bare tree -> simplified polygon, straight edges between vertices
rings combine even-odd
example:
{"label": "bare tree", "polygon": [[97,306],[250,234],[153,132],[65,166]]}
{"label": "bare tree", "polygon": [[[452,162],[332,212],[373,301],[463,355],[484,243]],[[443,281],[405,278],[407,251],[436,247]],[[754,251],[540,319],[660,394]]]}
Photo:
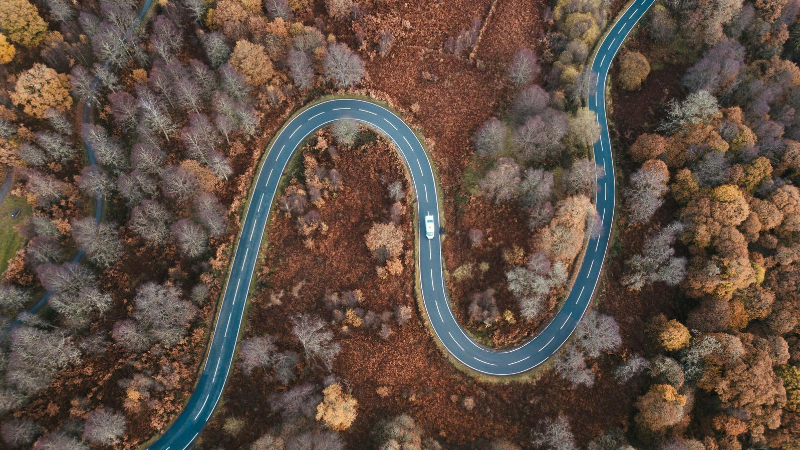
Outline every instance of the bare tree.
{"label": "bare tree", "polygon": [[272,20],[280,18],[287,22],[290,22],[292,18],[292,11],[289,4],[286,0],[265,0],[264,4],[268,17]]}
{"label": "bare tree", "polygon": [[478,154],[481,156],[495,156],[504,150],[506,142],[506,137],[507,131],[505,126],[499,119],[492,117],[487,120],[478,130],[473,137],[473,141]]}
{"label": "bare tree", "polygon": [[116,225],[111,222],[104,221],[99,223],[92,217],[85,217],[81,219],[74,219],[71,223],[72,234],[80,249],[85,252],[89,260],[101,267],[105,268],[110,266],[118,260],[122,253],[122,245]]}
{"label": "bare tree", "polygon": [[331,130],[335,140],[339,145],[349,146],[353,145],[358,134],[359,128],[358,123],[351,119],[342,119],[334,122],[331,126]]}
{"label": "bare tree", "polygon": [[295,387],[281,394],[271,395],[270,408],[275,412],[280,412],[281,416],[286,420],[302,418],[310,418],[315,416],[317,405],[324,399],[316,385],[307,383]]}
{"label": "bare tree", "polygon": [[215,236],[220,236],[225,232],[226,226],[226,210],[214,195],[209,193],[201,193],[194,199],[194,209],[200,223],[204,225],[210,235]]}
{"label": "bare tree", "polygon": [[137,105],[142,117],[142,124],[154,132],[162,133],[167,141],[177,128],[161,101],[146,87],[138,87],[137,92],[138,100]]}
{"label": "bare tree", "polygon": [[582,353],[576,347],[571,345],[559,351],[561,352],[554,358],[554,369],[564,380],[569,381],[574,389],[580,386],[592,387],[594,383],[594,375],[591,370],[587,368],[586,362]]}
{"label": "bare tree", "polygon": [[666,165],[661,161],[648,161],[638,170],[631,175],[630,182],[626,195],[631,221],[635,223],[644,223],[650,220],[657,210],[664,203],[663,196],[668,190],[667,183],[669,180],[669,172]]}
{"label": "bare tree", "polygon": [[229,58],[231,51],[230,47],[226,43],[224,37],[219,32],[212,32],[210,33],[206,33],[201,40],[209,62],[212,68],[218,68],[224,64]]}
{"label": "bare tree", "polygon": [[137,105],[136,98],[128,92],[122,91],[117,91],[108,95],[108,99],[110,103],[110,108],[116,124],[124,130],[129,131],[135,130],[138,124],[137,119]]}
{"label": "bare tree", "polygon": [[46,111],[45,114],[48,121],[52,128],[57,132],[65,136],[69,136],[73,134],[74,130],[71,122],[65,116],[62,112],[51,108]]}
{"label": "bare tree", "polygon": [[508,69],[508,77],[514,85],[518,87],[529,83],[538,73],[540,69],[535,55],[529,50],[525,48],[520,48],[516,52]]}
{"label": "bare tree", "polygon": [[519,197],[521,202],[528,208],[532,208],[550,200],[552,196],[554,182],[552,173],[546,170],[529,168],[525,173],[523,178],[519,186]]}
{"label": "bare tree", "polygon": [[58,330],[46,331],[23,325],[13,327],[11,334],[11,352],[7,372],[7,383],[12,387],[26,394],[32,394],[48,387],[53,376],[62,368],[79,361],[79,352],[70,341],[64,333]]}
{"label": "bare tree", "polygon": [[163,245],[168,241],[170,234],[168,224],[172,220],[172,216],[166,208],[158,202],[151,200],[144,200],[132,211],[129,226],[143,238],[152,245]]}
{"label": "bare tree", "polygon": [[308,56],[305,52],[294,49],[290,49],[287,58],[287,63],[293,82],[301,89],[308,89],[313,85],[314,77],[314,73],[311,59]]}
{"label": "bare tree", "polygon": [[54,431],[45,435],[35,442],[33,450],[89,450],[89,445],[82,441],[70,435],[63,431]]}
{"label": "bare tree", "polygon": [[342,450],[344,447],[344,443],[336,432],[330,431],[306,431],[287,440],[285,450]]}
{"label": "bare tree", "polygon": [[133,206],[137,205],[146,199],[153,199],[158,193],[158,181],[152,175],[136,170],[126,174],[121,174],[117,180],[117,189],[120,194],[126,201],[129,206]]}
{"label": "bare tree", "polygon": [[508,158],[499,158],[496,163],[493,169],[488,172],[480,184],[482,190],[490,197],[499,203],[513,199],[518,193],[520,182],[520,168],[514,161]]}
{"label": "bare tree", "polygon": [[100,198],[106,198],[111,194],[115,187],[115,185],[104,171],[97,166],[85,166],[82,170],[79,178],[78,179],[78,188],[87,195]]}
{"label": "bare tree", "polygon": [[7,316],[15,316],[17,312],[29,303],[31,299],[30,293],[24,289],[3,283],[4,284],[0,284],[0,311]]}
{"label": "bare tree", "polygon": [[25,259],[28,264],[35,268],[41,264],[52,263],[59,263],[63,261],[65,257],[63,248],[56,238],[48,236],[36,236],[29,241],[26,250]]}
{"label": "bare tree", "polygon": [[541,114],[548,105],[550,101],[550,94],[538,85],[533,84],[519,92],[515,98],[512,105],[512,111],[517,120],[521,120],[526,117]]}
{"label": "bare tree", "polygon": [[29,420],[11,419],[2,424],[0,431],[4,442],[11,448],[27,448],[31,446],[36,438],[41,434],[42,428],[35,422]]}
{"label": "bare tree", "polygon": [[47,164],[48,160],[47,155],[39,147],[34,144],[23,142],[19,146],[17,151],[20,157],[28,166],[39,167]]}
{"label": "bare tree", "polygon": [[89,105],[94,106],[99,105],[102,95],[94,82],[94,76],[81,65],[75,65],[71,71],[70,83],[72,93],[76,98],[84,100]]}
{"label": "bare tree", "polygon": [[197,181],[192,173],[180,166],[167,166],[161,173],[161,189],[165,196],[180,203],[189,201],[193,196],[197,189]]}
{"label": "bare tree", "polygon": [[205,16],[206,12],[208,8],[208,4],[203,0],[182,0],[184,7],[189,10],[189,12],[193,20],[197,22],[201,22]]}
{"label": "bare tree", "polygon": [[575,333],[577,345],[583,349],[589,357],[597,358],[603,352],[617,349],[622,343],[618,325],[612,316],[599,313],[595,311],[590,311],[579,323]]}
{"label": "bare tree", "polygon": [[43,131],[35,134],[36,142],[48,157],[49,160],[60,162],[62,163],[72,161],[75,157],[77,153],[75,149],[62,134]]}
{"label": "bare tree", "polygon": [[333,341],[333,333],[325,327],[325,323],[318,317],[304,314],[293,318],[293,324],[292,331],[295,336],[302,344],[308,360],[319,360],[330,372],[334,360],[340,350],[340,345]]}
{"label": "bare tree", "polygon": [[378,53],[382,56],[386,56],[390,51],[394,42],[394,37],[388,29],[384,29],[380,34],[378,40]]}
{"label": "bare tree", "polygon": [[40,207],[48,207],[63,197],[66,189],[66,184],[58,180],[53,176],[44,174],[38,171],[30,169],[22,173],[26,178],[28,191],[36,197],[37,203]]}
{"label": "bare tree", "polygon": [[560,414],[556,419],[546,418],[540,421],[537,430],[533,433],[532,444],[543,449],[554,450],[576,450],[578,449],[567,418]]}
{"label": "bare tree", "polygon": [[187,219],[180,219],[172,225],[171,229],[174,237],[182,253],[188,258],[193,259],[203,255],[208,249],[208,235],[202,227]]}
{"label": "bare tree", "polygon": [[159,148],[150,144],[138,143],[132,147],[131,161],[133,168],[146,173],[157,174],[161,171],[165,163],[167,157],[166,153]]}
{"label": "bare tree", "polygon": [[642,253],[632,256],[626,263],[626,274],[623,278],[622,283],[632,290],[639,290],[646,285],[656,282],[663,282],[669,285],[676,285],[682,281],[687,272],[687,260],[682,257],[676,257],[673,245],[678,235],[685,228],[681,223],[675,222],[646,238],[642,248]]}
{"label": "bare tree", "polygon": [[108,408],[100,408],[88,414],[83,434],[84,439],[95,445],[105,445],[110,446],[119,442],[124,435],[127,421],[124,415],[116,412]]}
{"label": "bare tree", "polygon": [[140,286],[134,299],[135,308],[133,313],[139,333],[145,335],[151,343],[157,342],[167,346],[172,346],[178,343],[185,335],[188,324],[194,317],[197,311],[195,306],[191,302],[180,299],[180,292],[176,287],[168,285],[161,285],[150,282]]}
{"label": "bare tree", "polygon": [[173,55],[180,50],[183,45],[183,35],[171,20],[164,15],[158,15],[153,23],[152,30],[150,37],[150,48],[163,60],[168,63],[173,59]]}
{"label": "bare tree", "polygon": [[277,349],[274,338],[267,335],[265,336],[260,336],[247,339],[242,342],[239,349],[239,364],[244,374],[251,375],[252,371],[259,368],[266,369],[270,368],[275,361],[275,353]]}
{"label": "bare tree", "polygon": [[100,164],[117,170],[126,169],[129,165],[128,157],[120,144],[114,140],[102,126],[87,123],[83,125],[83,131],[85,138]]}
{"label": "bare tree", "polygon": [[626,361],[615,369],[614,374],[618,382],[623,383],[629,382],[632,378],[641,373],[649,367],[649,363],[647,359],[639,355],[633,355]]}
{"label": "bare tree", "polygon": [[470,315],[470,320],[486,325],[490,325],[498,320],[500,316],[494,296],[495,291],[492,289],[487,289],[486,291],[472,294],[470,303],[468,307],[468,311]]}
{"label": "bare tree", "polygon": [[360,82],[364,75],[364,65],[359,56],[353,52],[344,43],[333,43],[328,46],[328,51],[324,59],[323,64],[326,79],[333,82],[338,88],[348,88]]}

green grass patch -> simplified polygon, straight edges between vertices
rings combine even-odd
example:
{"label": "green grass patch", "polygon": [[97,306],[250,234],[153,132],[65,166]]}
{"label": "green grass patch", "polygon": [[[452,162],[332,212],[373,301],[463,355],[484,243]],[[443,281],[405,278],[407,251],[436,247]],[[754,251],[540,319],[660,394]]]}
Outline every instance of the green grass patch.
{"label": "green grass patch", "polygon": [[[17,230],[18,226],[27,222],[32,215],[33,209],[23,198],[9,195],[0,206],[0,275],[4,274],[8,266],[10,260],[25,243],[23,236]],[[15,218],[11,219],[11,213],[18,208],[20,209],[19,215]]]}

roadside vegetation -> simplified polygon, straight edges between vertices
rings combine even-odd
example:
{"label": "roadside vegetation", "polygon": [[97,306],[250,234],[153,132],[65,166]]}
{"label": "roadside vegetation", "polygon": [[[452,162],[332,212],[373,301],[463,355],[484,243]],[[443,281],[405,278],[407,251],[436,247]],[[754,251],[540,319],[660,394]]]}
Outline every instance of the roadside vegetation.
{"label": "roadside vegetation", "polygon": [[[622,1],[455,0],[443,2],[353,0],[185,0],[157,2],[138,24],[138,1],[5,0],[0,4],[0,164],[15,166],[18,179],[0,212],[0,427],[3,448],[63,449],[133,449],[162,432],[179,413],[196,380],[249,188],[267,143],[292,111],[325,94],[355,93],[383,100],[423,133],[441,184],[447,282],[457,318],[484,344],[500,347],[521,343],[553,314],[566,290],[583,244],[598,223],[592,201],[596,168],[589,151],[600,133],[585,101],[595,83],[587,58],[622,6]],[[505,384],[480,382],[458,371],[441,355],[414,300],[413,194],[401,162],[388,142],[353,122],[341,121],[307,139],[276,205],[237,357],[219,409],[199,437],[197,448],[285,449],[406,448],[738,450],[744,448],[797,449],[800,425],[797,273],[800,153],[800,32],[797,0],[659,0],[631,35],[611,72],[614,142],[619,171],[618,243],[594,304],[570,341],[533,380]],[[26,312],[49,290],[48,305],[36,314]],[[95,220],[97,198],[104,202],[100,222]]]}

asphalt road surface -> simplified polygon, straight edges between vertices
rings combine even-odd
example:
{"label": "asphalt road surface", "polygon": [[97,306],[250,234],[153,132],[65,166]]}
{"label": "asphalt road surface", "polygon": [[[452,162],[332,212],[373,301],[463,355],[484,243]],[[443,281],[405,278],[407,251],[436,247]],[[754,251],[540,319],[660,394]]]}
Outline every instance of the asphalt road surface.
{"label": "asphalt road surface", "polygon": [[[270,148],[258,173],[233,258],[232,265],[205,364],[195,389],[183,411],[166,432],[148,448],[155,450],[182,450],[191,445],[210,417],[220,398],[232,364],[245,306],[265,229],[283,172],[294,151],[314,131],[336,120],[352,119],[371,127],[392,141],[410,171],[417,199],[418,230],[424,230],[424,216],[432,213],[438,230],[440,217],[436,187],[431,165],[423,148],[413,131],[395,114],[375,103],[356,99],[335,99],[316,104],[301,112],[282,128]],[[614,167],[606,121],[604,90],[609,67],[624,38],[655,0],[638,0],[623,13],[601,44],[592,65],[593,70],[598,74],[597,93],[589,99],[589,107],[597,113],[603,136],[594,147],[595,162],[606,170],[597,180],[596,206],[603,223],[600,237],[590,239],[574,285],[560,311],[542,332],[522,346],[506,351],[497,351],[481,346],[467,336],[452,314],[445,290],[439,232],[430,241],[422,234],[419,240],[419,272],[425,309],[436,335],[450,353],[468,368],[490,375],[507,376],[533,369],[554,354],[568,338],[587,309],[599,277],[608,244],[615,205]]]}

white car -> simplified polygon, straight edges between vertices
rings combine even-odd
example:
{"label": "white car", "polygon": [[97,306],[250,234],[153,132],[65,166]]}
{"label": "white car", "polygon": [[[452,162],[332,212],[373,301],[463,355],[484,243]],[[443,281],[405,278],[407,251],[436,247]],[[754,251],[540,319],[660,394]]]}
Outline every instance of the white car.
{"label": "white car", "polygon": [[425,233],[428,240],[433,239],[435,229],[434,218],[431,214],[427,214],[425,217]]}

